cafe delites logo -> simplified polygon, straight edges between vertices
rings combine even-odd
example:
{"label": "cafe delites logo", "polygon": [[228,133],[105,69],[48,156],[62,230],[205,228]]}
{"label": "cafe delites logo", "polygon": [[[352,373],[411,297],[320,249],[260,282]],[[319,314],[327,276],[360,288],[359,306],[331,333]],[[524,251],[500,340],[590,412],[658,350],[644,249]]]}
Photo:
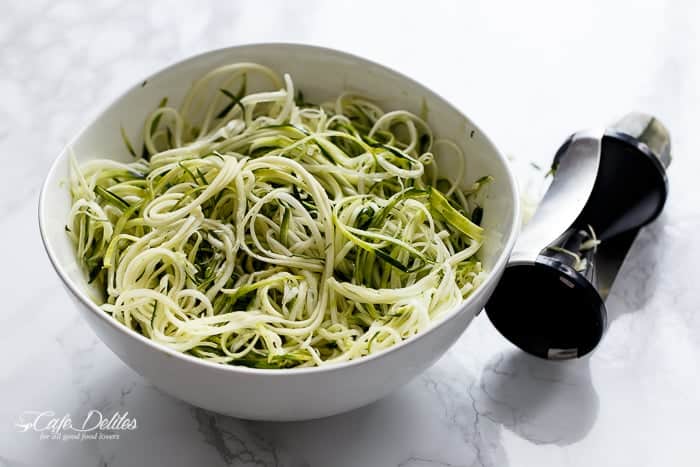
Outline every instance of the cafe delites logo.
{"label": "cafe delites logo", "polygon": [[74,440],[78,441],[93,440],[119,440],[121,432],[132,431],[139,427],[136,418],[130,417],[128,412],[121,413],[117,411],[110,416],[103,414],[100,410],[92,409],[82,418],[74,420],[70,414],[57,415],[54,411],[24,411],[15,424],[19,432],[26,432],[38,434],[40,440],[56,440],[65,441]]}

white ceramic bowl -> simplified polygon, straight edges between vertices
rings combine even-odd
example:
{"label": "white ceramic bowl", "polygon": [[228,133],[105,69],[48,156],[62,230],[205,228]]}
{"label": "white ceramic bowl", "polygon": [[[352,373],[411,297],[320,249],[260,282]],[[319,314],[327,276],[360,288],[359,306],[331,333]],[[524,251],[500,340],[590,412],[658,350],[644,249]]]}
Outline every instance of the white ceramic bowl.
{"label": "white ceramic bowl", "polygon": [[[328,49],[292,44],[258,44],[217,50],[185,60],[138,82],[106,109],[70,143],[79,161],[95,158],[130,160],[121,140],[119,128],[122,123],[130,135],[138,135],[143,120],[163,96],[169,96],[171,103],[178,103],[193,80],[220,64],[243,61],[259,62],[281,72],[290,72],[296,85],[310,101],[317,102],[346,90],[356,91],[377,100],[384,109],[406,109],[418,114],[424,104],[429,108],[428,120],[438,137],[446,137],[458,143],[466,154],[469,177],[463,184],[468,185],[482,175],[489,174],[496,178],[485,201],[483,222],[488,234],[481,256],[489,272],[488,279],[463,303],[427,331],[385,351],[368,357],[332,366],[306,369],[264,370],[210,363],[168,349],[125,327],[100,310],[90,298],[92,294],[64,230],[71,203],[65,182],[68,177],[68,150],[64,149],[52,166],[40,194],[39,219],[41,233],[49,258],[81,313],[98,336],[121,360],[166,393],[205,409],[248,419],[277,420],[297,420],[324,417],[359,407],[379,399],[407,382],[430,366],[453,344],[484,305],[500,277],[520,226],[516,184],[505,159],[483,132],[458,110],[435,93],[412,80],[383,66],[352,55]],[[458,165],[444,157],[440,162],[447,174]]]}

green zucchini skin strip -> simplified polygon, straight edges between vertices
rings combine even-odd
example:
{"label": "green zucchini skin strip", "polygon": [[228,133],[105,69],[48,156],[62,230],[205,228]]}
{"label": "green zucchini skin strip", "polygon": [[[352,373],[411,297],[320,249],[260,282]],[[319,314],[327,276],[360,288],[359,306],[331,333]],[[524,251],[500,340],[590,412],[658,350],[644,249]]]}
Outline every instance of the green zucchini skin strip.
{"label": "green zucchini skin strip", "polygon": [[459,213],[439,191],[435,188],[431,186],[430,199],[431,207],[443,216],[446,220],[449,223],[460,231],[474,240],[481,242],[484,230],[478,225],[474,223],[466,217]]}

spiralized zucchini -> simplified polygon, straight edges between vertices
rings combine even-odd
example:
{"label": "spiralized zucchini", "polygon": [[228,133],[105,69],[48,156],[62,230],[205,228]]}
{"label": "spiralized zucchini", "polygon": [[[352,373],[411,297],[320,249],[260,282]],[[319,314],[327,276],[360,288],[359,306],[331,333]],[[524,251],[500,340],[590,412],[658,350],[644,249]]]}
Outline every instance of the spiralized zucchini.
{"label": "spiralized zucchini", "polygon": [[[261,368],[305,367],[344,361],[381,351],[428,328],[434,320],[460,304],[486,275],[476,255],[483,241],[481,191],[491,177],[482,177],[467,191],[458,186],[465,176],[464,162],[453,180],[438,178],[437,155],[465,160],[459,147],[451,141],[435,141],[426,121],[404,110],[386,112],[370,100],[348,93],[320,106],[306,103],[288,75],[281,77],[271,69],[252,63],[237,63],[214,69],[192,85],[179,109],[168,106],[167,98],[144,122],[142,154],[131,164],[99,159],[79,165],[72,159],[71,182],[72,208],[66,229],[90,280],[103,294],[101,308],[122,324],[167,347],[211,361]],[[269,83],[268,89],[251,91],[248,81],[254,75]],[[136,157],[135,149],[122,128],[126,148]]]}

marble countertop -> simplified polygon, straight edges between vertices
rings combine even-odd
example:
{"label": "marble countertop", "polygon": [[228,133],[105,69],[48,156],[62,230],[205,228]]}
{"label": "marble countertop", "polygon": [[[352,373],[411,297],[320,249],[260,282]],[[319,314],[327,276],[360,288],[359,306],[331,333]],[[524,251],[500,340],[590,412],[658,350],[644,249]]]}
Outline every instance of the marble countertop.
{"label": "marble countertop", "polygon": [[[7,300],[0,311],[0,465],[103,466],[169,465],[426,467],[431,466],[698,466],[700,462],[700,303],[697,284],[700,244],[695,239],[700,228],[700,141],[697,136],[700,125],[700,5],[692,1],[613,1],[579,2],[571,9],[562,2],[376,2],[196,2],[128,2],[116,0],[78,2],[24,0],[4,3],[0,27],[0,143],[4,172],[0,194],[1,295]],[[118,360],[93,334],[77,313],[46,259],[38,234],[36,211],[38,190],[52,160],[72,135],[131,82],[174,61],[211,48],[258,41],[295,41],[340,48],[386,64],[422,81],[452,101],[479,124],[505,152],[521,160],[546,162],[569,132],[609,122],[632,109],[655,113],[672,130],[674,161],[670,169],[671,194],[662,217],[641,232],[608,299],[611,323],[604,341],[590,358],[562,364],[536,360],[514,349],[481,314],[449,353],[426,373],[384,400],[353,412],[318,421],[279,424],[242,421],[207,412],[163,395]],[[94,409],[107,414],[126,411],[138,420],[138,429],[113,440],[41,440],[36,432],[20,432],[16,424],[24,411],[50,411],[78,419]]]}

